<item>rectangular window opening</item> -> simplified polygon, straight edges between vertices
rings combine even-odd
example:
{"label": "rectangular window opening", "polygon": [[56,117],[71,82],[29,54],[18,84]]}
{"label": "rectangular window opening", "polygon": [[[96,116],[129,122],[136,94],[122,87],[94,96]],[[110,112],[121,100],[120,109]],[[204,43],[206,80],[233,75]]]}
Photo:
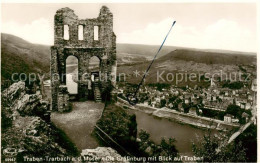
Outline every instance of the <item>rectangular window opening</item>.
{"label": "rectangular window opening", "polygon": [[78,40],[83,40],[83,25],[79,25],[78,28]]}
{"label": "rectangular window opening", "polygon": [[99,40],[99,27],[98,26],[94,26],[94,40]]}
{"label": "rectangular window opening", "polygon": [[64,40],[69,40],[69,26],[68,25],[64,25]]}

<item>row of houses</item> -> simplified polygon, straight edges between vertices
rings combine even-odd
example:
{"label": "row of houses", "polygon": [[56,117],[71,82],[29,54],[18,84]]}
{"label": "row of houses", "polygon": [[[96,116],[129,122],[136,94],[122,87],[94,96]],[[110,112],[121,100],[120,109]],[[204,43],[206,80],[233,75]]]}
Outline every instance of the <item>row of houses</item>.
{"label": "row of houses", "polygon": [[[253,83],[251,89],[247,87],[244,87],[238,90],[234,90],[227,88],[218,87],[215,83],[211,82],[211,86],[208,88],[201,88],[197,87],[191,88],[187,86],[185,89],[172,86],[167,89],[163,89],[160,91],[153,87],[145,86],[141,87],[138,94],[138,99],[145,99],[140,101],[145,105],[147,105],[158,108],[165,107],[178,110],[179,111],[184,112],[183,106],[187,105],[190,106],[200,106],[209,109],[219,111],[226,111],[227,107],[232,104],[236,105],[243,109],[248,110],[252,109],[255,105],[256,97],[256,89],[252,89],[257,86]],[[226,115],[226,118],[224,118],[224,121],[228,122],[232,122],[234,123],[238,121],[230,115]],[[197,114],[197,108],[189,107],[189,113],[193,114]],[[120,88],[118,92],[124,94],[125,88]],[[201,111],[199,108],[199,112]]]}

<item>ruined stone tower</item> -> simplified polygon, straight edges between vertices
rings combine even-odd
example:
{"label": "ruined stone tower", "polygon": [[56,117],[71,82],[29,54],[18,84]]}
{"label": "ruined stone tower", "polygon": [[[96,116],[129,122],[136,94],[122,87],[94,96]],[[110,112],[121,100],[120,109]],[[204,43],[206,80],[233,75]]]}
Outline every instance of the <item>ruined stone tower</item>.
{"label": "ruined stone tower", "polygon": [[[116,79],[116,37],[113,31],[113,15],[105,5],[100,10],[99,16],[97,18],[89,19],[78,19],[78,16],[68,7],[57,10],[54,19],[55,24],[54,25],[54,46],[51,47],[51,80],[52,102],[52,110],[57,110],[62,111],[68,109],[68,101],[71,95],[68,92],[66,84],[66,59],[70,56],[75,56],[78,60],[78,93],[75,99],[83,99],[88,100],[90,94],[94,95],[94,100],[100,101],[103,93],[105,92],[106,88],[111,87],[111,85],[115,85]],[[93,75],[90,69],[89,59],[94,56],[98,57],[99,61],[99,69],[95,74],[95,80],[92,79]]]}

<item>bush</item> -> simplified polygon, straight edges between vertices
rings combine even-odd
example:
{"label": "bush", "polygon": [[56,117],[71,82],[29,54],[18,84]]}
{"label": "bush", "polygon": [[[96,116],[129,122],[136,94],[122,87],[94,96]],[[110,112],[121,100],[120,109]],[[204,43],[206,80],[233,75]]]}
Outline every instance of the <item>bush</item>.
{"label": "bush", "polygon": [[145,142],[149,140],[150,134],[146,132],[146,131],[141,129],[140,134],[139,132],[139,137],[143,143],[144,142]]}
{"label": "bush", "polygon": [[246,154],[246,161],[251,162],[257,162],[257,126],[253,125],[250,125],[246,130],[235,139],[235,143],[236,143],[242,142],[242,146],[247,150],[245,150]]}
{"label": "bush", "polygon": [[139,148],[140,152],[145,153],[146,156],[156,156],[158,159],[158,156],[166,156],[166,157],[170,156],[175,157],[178,155],[178,151],[176,148],[175,144],[176,140],[174,138],[170,138],[166,140],[167,139],[163,138],[161,139],[161,143],[158,145],[154,143],[154,142],[149,139],[150,137],[149,133],[143,130],[141,130],[139,134],[139,139],[140,137],[141,141],[139,145]]}
{"label": "bush", "polygon": [[[137,126],[136,119],[135,115],[131,115],[127,113],[126,112],[126,111],[113,104],[109,104],[105,109],[103,115],[99,121],[97,122],[97,126],[100,128],[107,134],[115,141],[122,146],[126,148],[130,151],[134,151],[133,148],[134,148],[137,134]],[[100,135],[105,138],[106,138],[106,142],[104,143],[107,143],[111,145],[115,148],[119,148],[115,144],[115,143],[108,139],[102,132],[97,129],[95,129],[95,133],[98,135],[96,136]]]}

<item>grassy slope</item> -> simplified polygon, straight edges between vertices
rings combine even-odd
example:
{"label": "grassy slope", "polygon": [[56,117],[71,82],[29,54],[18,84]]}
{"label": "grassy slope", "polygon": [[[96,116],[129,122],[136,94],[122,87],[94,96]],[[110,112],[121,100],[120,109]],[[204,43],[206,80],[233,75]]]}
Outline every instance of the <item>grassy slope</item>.
{"label": "grassy slope", "polygon": [[159,58],[158,61],[164,61],[168,60],[172,61],[176,60],[191,61],[199,63],[212,64],[216,64],[235,65],[241,64],[244,65],[250,65],[256,62],[256,57],[255,55],[251,55],[247,53],[239,53],[241,52],[234,53],[236,52],[230,53],[226,53],[214,51],[193,50],[186,49],[177,49]]}
{"label": "grassy slope", "polygon": [[36,73],[40,72],[44,73],[49,72],[50,52],[50,47],[48,46],[32,44],[18,37],[12,35],[6,34],[1,34],[1,65],[2,63],[1,71],[1,75],[2,81],[7,79],[11,80],[12,73]]}

